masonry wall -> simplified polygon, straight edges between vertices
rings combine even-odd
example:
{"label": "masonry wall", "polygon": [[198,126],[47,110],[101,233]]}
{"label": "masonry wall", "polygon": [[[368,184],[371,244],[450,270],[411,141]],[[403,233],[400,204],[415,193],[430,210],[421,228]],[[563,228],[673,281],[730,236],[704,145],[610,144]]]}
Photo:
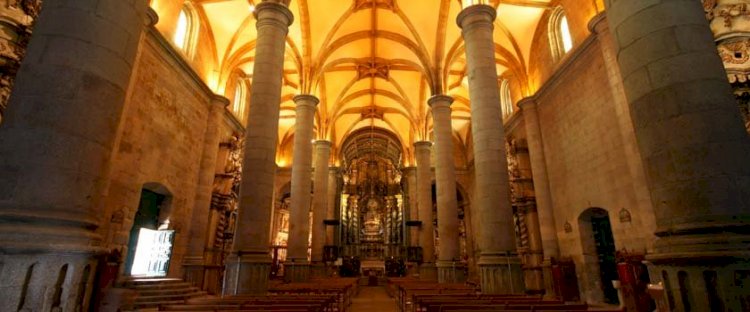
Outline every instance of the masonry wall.
{"label": "masonry wall", "polygon": [[[562,257],[572,257],[576,264],[583,299],[593,302],[602,302],[596,252],[592,250],[593,236],[586,224],[587,209],[602,208],[608,212],[617,250],[626,250],[642,254],[648,251],[654,239],[653,209],[648,201],[644,201],[637,191],[645,182],[632,174],[629,161],[633,161],[625,150],[634,141],[627,127],[632,127],[628,115],[618,111],[616,105],[618,96],[625,96],[611,88],[610,81],[599,41],[594,37],[579,47],[570,57],[569,63],[558,70],[536,96],[547,168],[561,253]],[[624,218],[628,212],[630,219]]]}
{"label": "masonry wall", "polygon": [[[169,196],[162,206],[162,219],[169,219],[169,228],[176,231],[169,273],[173,277],[181,276],[181,264],[189,240],[190,222],[196,191],[204,137],[210,105],[211,91],[206,88],[184,64],[179,62],[163,37],[152,29],[143,42],[137,67],[129,92],[120,140],[114,156],[110,186],[103,229],[109,248],[121,248],[125,257],[130,232],[139,203],[142,190],[146,188]],[[220,131],[227,136],[231,133],[229,125],[223,125]]]}

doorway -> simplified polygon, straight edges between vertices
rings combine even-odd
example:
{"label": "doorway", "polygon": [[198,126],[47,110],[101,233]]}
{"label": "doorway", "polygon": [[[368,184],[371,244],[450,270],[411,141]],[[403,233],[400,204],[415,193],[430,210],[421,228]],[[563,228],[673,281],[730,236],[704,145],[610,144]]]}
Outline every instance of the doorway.
{"label": "doorway", "polygon": [[174,236],[174,231],[166,228],[168,223],[164,222],[164,226],[160,220],[163,206],[166,202],[167,196],[143,188],[138,209],[134,217],[134,221],[129,236],[128,252],[125,264],[126,275],[153,277],[166,276],[168,270]]}
{"label": "doorway", "polygon": [[[580,217],[579,222],[581,230],[581,237],[583,244],[584,255],[589,255],[593,256],[588,262],[594,263],[584,263],[592,269],[588,271],[592,273],[589,279],[598,284],[600,289],[592,290],[595,292],[602,291],[604,303],[615,304],[619,304],[618,294],[612,283],[613,280],[618,280],[619,278],[617,271],[616,250],[614,238],[612,231],[610,219],[607,211],[600,208],[590,208],[583,212]],[[586,283],[590,285],[593,283]]]}

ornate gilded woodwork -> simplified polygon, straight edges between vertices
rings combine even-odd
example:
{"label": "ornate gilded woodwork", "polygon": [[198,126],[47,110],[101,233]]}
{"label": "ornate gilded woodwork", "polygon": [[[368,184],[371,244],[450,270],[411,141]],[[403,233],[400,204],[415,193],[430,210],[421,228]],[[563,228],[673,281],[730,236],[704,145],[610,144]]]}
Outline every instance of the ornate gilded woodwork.
{"label": "ornate gilded woodwork", "polygon": [[750,78],[750,33],[750,13],[747,0],[702,0],[706,16],[716,39],[718,52],[724,64],[728,80],[732,86],[737,103],[744,120],[747,131],[750,133],[750,109],[748,102],[750,88],[748,82]]}
{"label": "ornate gilded woodwork", "polygon": [[15,78],[26,52],[26,48],[30,39],[34,23],[41,9],[42,0],[0,0],[0,121],[1,123],[12,90]]}

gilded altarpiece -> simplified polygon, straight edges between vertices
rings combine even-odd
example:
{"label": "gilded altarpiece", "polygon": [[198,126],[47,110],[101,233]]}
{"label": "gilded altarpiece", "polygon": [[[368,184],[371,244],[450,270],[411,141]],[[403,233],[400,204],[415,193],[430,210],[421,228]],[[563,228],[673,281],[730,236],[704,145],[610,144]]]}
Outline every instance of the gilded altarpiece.
{"label": "gilded altarpiece", "polygon": [[2,122],[3,118],[13,86],[17,72],[26,53],[26,49],[29,42],[35,21],[41,9],[42,0],[0,0],[0,122]]}
{"label": "gilded altarpiece", "polygon": [[732,87],[747,130],[750,134],[750,0],[702,0],[707,19],[709,22],[714,35],[718,51],[727,72],[727,77]]}
{"label": "gilded altarpiece", "polygon": [[398,258],[405,256],[404,216],[405,192],[401,182],[402,173],[397,166],[400,155],[400,145],[396,145],[389,135],[364,134],[354,135],[343,146],[345,164],[343,178],[344,184],[340,206],[340,239],[343,256],[356,256],[363,260],[384,260],[391,257]]}

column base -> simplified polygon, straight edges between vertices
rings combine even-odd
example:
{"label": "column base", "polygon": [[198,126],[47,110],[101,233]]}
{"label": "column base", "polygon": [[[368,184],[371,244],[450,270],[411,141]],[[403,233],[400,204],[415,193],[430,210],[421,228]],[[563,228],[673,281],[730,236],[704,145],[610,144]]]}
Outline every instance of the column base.
{"label": "column base", "polygon": [[419,266],[420,265],[415,262],[411,262],[407,263],[407,276],[412,277],[419,277],[420,275]]}
{"label": "column base", "polygon": [[541,251],[531,251],[531,253],[526,255],[523,267],[524,277],[524,283],[526,290],[526,294],[533,295],[541,295],[545,293],[545,284],[543,270],[543,255]]}
{"label": "column base", "polygon": [[[53,311],[57,310],[66,311],[88,311],[90,299],[98,288],[94,284],[94,280],[97,270],[97,261],[96,256],[91,254],[59,253],[49,253],[45,254],[12,254],[0,255],[0,263],[2,267],[3,277],[0,281],[0,311]],[[56,291],[62,291],[63,295],[58,305],[52,306]],[[79,296],[85,300],[80,301],[76,300]],[[23,306],[18,305],[23,300]]]}
{"label": "column base", "polygon": [[331,272],[329,268],[325,263],[321,262],[312,262],[310,265],[310,277],[313,278],[322,278],[329,277]]}
{"label": "column base", "polygon": [[284,263],[284,282],[305,282],[310,279],[311,271],[311,264],[307,261],[288,261]]}
{"label": "column base", "polygon": [[438,280],[439,283],[462,283],[466,281],[465,265],[459,262],[453,261],[438,261],[436,264]]}
{"label": "column base", "polygon": [[240,254],[234,253],[227,258],[226,265],[225,286],[223,292],[226,295],[251,294],[258,294],[265,295],[267,292],[270,270],[272,260],[267,252],[240,252]]}
{"label": "column base", "polygon": [[552,272],[552,263],[550,258],[546,258],[543,262],[542,267],[543,276],[545,292],[544,293],[544,299],[551,299],[562,295],[556,293],[554,280]]}
{"label": "column base", "polygon": [[525,290],[523,283],[523,274],[520,259],[516,256],[509,256],[502,254],[481,254],[478,263],[481,289],[483,294],[523,294]]}
{"label": "column base", "polygon": [[422,263],[419,267],[419,277],[421,280],[436,281],[437,281],[437,272],[436,268],[435,263]]}
{"label": "column base", "polygon": [[750,284],[750,249],[747,243],[750,239],[750,235],[734,234],[704,234],[700,235],[678,235],[660,238],[655,245],[655,253],[646,256],[646,260],[650,262],[648,266],[651,283],[662,282],[665,289],[665,295],[674,305],[673,310],[685,310],[688,305],[692,311],[743,311],[749,308],[750,296],[745,285]]}
{"label": "column base", "polygon": [[206,266],[203,257],[199,256],[186,256],[183,259],[182,267],[183,265],[183,277],[186,282],[191,283],[192,285],[201,289],[204,289],[204,281]]}

